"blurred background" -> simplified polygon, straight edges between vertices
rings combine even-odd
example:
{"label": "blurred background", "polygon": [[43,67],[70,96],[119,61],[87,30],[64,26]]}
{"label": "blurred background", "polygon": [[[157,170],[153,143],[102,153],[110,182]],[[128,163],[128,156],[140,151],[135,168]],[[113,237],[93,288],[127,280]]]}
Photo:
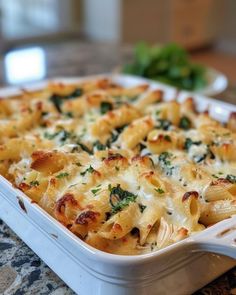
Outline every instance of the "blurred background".
{"label": "blurred background", "polygon": [[[0,64],[1,68],[0,83],[18,83],[39,78],[66,75],[79,75],[94,74],[113,70],[117,66],[132,59],[133,45],[140,41],[145,41],[151,44],[175,42],[187,49],[193,59],[219,70],[226,74],[229,80],[236,84],[236,0],[230,0],[98,0],[0,0]],[[31,48],[35,50],[24,51]],[[41,65],[41,69],[36,70]]]}

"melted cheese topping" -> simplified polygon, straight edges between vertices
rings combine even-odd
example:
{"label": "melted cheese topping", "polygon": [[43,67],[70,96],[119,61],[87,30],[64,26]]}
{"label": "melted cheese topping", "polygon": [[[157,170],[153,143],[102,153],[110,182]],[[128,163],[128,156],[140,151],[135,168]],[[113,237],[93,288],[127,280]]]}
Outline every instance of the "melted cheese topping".
{"label": "melted cheese topping", "polygon": [[[162,93],[158,90],[149,91],[148,85],[140,85],[130,88],[125,88],[105,79],[87,81],[77,85],[49,84],[46,88],[34,93],[23,92],[21,96],[0,100],[0,173],[13,183],[80,238],[97,248],[110,253],[128,255],[145,253],[155,251],[187,237],[217,222],[236,214],[236,134],[234,128],[228,128],[210,118],[207,113],[199,114],[195,112],[193,100],[189,99],[182,104],[162,101]],[[229,126],[235,126],[231,119]]]}

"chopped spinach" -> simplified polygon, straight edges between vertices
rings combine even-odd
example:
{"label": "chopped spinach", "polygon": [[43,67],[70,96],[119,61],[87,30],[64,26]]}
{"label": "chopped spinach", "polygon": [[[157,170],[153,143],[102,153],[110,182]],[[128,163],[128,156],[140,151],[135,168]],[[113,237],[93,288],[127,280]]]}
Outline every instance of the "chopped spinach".
{"label": "chopped spinach", "polygon": [[71,133],[63,129],[64,130],[61,130],[51,134],[47,132],[44,133],[44,137],[50,140],[52,140],[56,137],[60,135],[61,136],[60,141],[64,142],[69,138],[71,137]]}
{"label": "chopped spinach", "polygon": [[184,149],[186,149],[188,151],[192,145],[199,145],[203,142],[201,141],[192,141],[192,139],[188,138],[186,138],[184,145]]}
{"label": "chopped spinach", "polygon": [[44,133],[44,137],[47,139],[51,140],[55,138],[60,132],[61,131],[57,132],[51,134],[47,132]]}
{"label": "chopped spinach", "polygon": [[117,212],[122,210],[124,208],[129,205],[130,202],[135,202],[137,196],[130,192],[122,189],[120,186],[120,184],[119,184],[115,187],[109,187],[110,193],[110,203],[112,207],[112,214],[116,214]]}
{"label": "chopped spinach", "polygon": [[61,135],[60,141],[64,142],[65,141],[69,138],[71,137],[71,133],[65,130],[61,130],[63,131],[60,131],[60,135]]}
{"label": "chopped spinach", "polygon": [[173,169],[176,167],[172,166],[171,165],[171,159],[173,155],[174,154],[172,154],[168,152],[164,152],[160,154],[158,160],[159,158],[159,163],[162,168],[165,171],[166,175],[171,176],[173,173]]}
{"label": "chopped spinach", "polygon": [[74,90],[71,94],[64,97],[66,99],[73,99],[79,97],[83,94],[83,90],[84,89],[78,88]]}
{"label": "chopped spinach", "polygon": [[106,149],[106,145],[103,144],[98,140],[94,142],[93,147],[97,149],[98,150],[105,150]]}
{"label": "chopped spinach", "polygon": [[80,175],[84,176],[86,173],[93,173],[95,171],[93,167],[90,165],[86,170],[80,173]]}
{"label": "chopped spinach", "polygon": [[189,118],[185,116],[181,117],[179,125],[179,127],[185,130],[187,130],[191,128],[191,122]]}
{"label": "chopped spinach", "polygon": [[80,146],[81,149],[89,154],[92,154],[92,151],[85,145],[79,141],[78,141],[75,143],[79,146]]}
{"label": "chopped spinach", "polygon": [[170,159],[172,156],[172,154],[168,152],[164,152],[160,154],[158,160],[159,158],[159,162],[163,165],[167,166],[171,165],[171,163]]}
{"label": "chopped spinach", "polygon": [[68,118],[73,118],[73,113],[71,112],[66,112],[62,114]]}
{"label": "chopped spinach", "polygon": [[143,213],[147,206],[140,204],[139,203],[139,208],[141,213]]}
{"label": "chopped spinach", "polygon": [[62,103],[62,99],[61,96],[57,95],[58,94],[53,94],[50,98],[50,100],[53,104],[58,112],[61,113],[62,113],[61,107]]}
{"label": "chopped spinach", "polygon": [[207,153],[204,154],[195,156],[196,157],[193,157],[194,162],[199,163],[206,159],[207,157]]}
{"label": "chopped spinach", "polygon": [[101,102],[100,106],[100,110],[101,114],[104,114],[113,109],[113,107],[112,103],[103,101],[104,102]]}
{"label": "chopped spinach", "polygon": [[228,174],[226,177],[226,179],[232,183],[236,183],[236,176],[231,174]]}
{"label": "chopped spinach", "polygon": [[62,172],[56,176],[56,178],[61,179],[66,177],[69,176],[69,173],[66,172]]}
{"label": "chopped spinach", "polygon": [[91,189],[91,192],[95,195],[102,189],[100,188],[96,188],[98,189]]}
{"label": "chopped spinach", "polygon": [[57,94],[52,94],[50,98],[49,98],[50,100],[53,104],[59,113],[62,113],[61,106],[63,102],[63,100],[72,99],[76,98],[82,95],[83,94],[83,90],[79,88],[77,89],[76,89],[69,95],[62,96]]}
{"label": "chopped spinach", "polygon": [[39,185],[39,181],[35,180],[30,182],[30,186],[38,186]]}
{"label": "chopped spinach", "polygon": [[123,125],[123,126],[117,128],[112,131],[111,137],[107,140],[106,145],[108,147],[110,147],[112,143],[116,141],[118,138],[120,134],[124,129],[127,125]]}
{"label": "chopped spinach", "polygon": [[163,194],[164,192],[164,190],[160,188],[158,188],[154,190],[160,194]]}
{"label": "chopped spinach", "polygon": [[170,129],[168,128],[173,124],[168,120],[162,119],[158,119],[158,125],[156,127],[159,129],[166,130]]}
{"label": "chopped spinach", "polygon": [[171,137],[168,135],[164,135],[164,139],[169,142],[171,142]]}

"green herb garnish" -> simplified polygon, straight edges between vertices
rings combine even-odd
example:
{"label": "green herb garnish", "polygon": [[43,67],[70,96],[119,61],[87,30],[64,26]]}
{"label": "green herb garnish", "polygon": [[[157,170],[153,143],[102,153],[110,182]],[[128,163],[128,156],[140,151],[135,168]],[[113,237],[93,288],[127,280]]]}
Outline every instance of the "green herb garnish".
{"label": "green herb garnish", "polygon": [[92,154],[92,151],[85,145],[79,141],[77,141],[76,143],[79,147],[80,145],[80,148],[89,154]]}
{"label": "green herb garnish", "polygon": [[184,116],[182,117],[181,117],[179,125],[179,127],[185,130],[187,130],[191,128],[191,122],[188,117]]}
{"label": "green herb garnish", "polygon": [[116,214],[117,212],[122,210],[124,208],[129,205],[130,202],[135,202],[137,196],[130,192],[122,189],[120,186],[120,184],[119,184],[115,187],[110,187],[110,203],[112,207],[112,214]]}
{"label": "green herb garnish", "polygon": [[98,193],[101,189],[102,188],[98,188],[96,189],[92,189],[91,191],[95,196],[97,192]]}
{"label": "green herb garnish", "polygon": [[164,139],[169,142],[171,142],[171,137],[168,135],[164,135]]}
{"label": "green herb garnish", "polygon": [[62,112],[61,107],[62,103],[62,99],[61,96],[54,94],[50,97],[50,100],[53,104],[57,111],[60,113]]}
{"label": "green herb garnish", "polygon": [[47,139],[51,140],[55,138],[60,132],[56,132],[51,134],[47,132],[44,132],[44,137]]}
{"label": "green herb garnish", "polygon": [[186,138],[184,145],[184,149],[189,150],[192,145],[199,145],[203,142],[201,141],[192,141],[192,139],[188,138]]}
{"label": "green herb garnish", "polygon": [[69,138],[71,137],[71,133],[63,129],[64,130],[61,130],[51,134],[47,132],[44,133],[44,137],[47,139],[52,140],[56,137],[60,135],[61,136],[60,141],[64,142],[65,141]]}
{"label": "green herb garnish", "polygon": [[164,152],[160,154],[158,160],[159,158],[159,162],[162,164],[167,166],[171,164],[170,158],[172,157],[172,154],[168,152]]}
{"label": "green herb garnish", "polygon": [[110,147],[112,143],[116,141],[118,138],[120,134],[124,129],[127,125],[123,125],[123,126],[117,128],[113,130],[113,131],[110,138],[107,140],[106,145],[108,147]]}
{"label": "green herb garnish", "polygon": [[56,176],[56,178],[61,179],[66,177],[70,175],[68,174],[70,173],[64,172],[61,173]]}
{"label": "green herb garnish", "polygon": [[79,97],[83,94],[83,89],[79,88],[78,88],[74,90],[70,95],[64,96],[64,99],[73,99]]}
{"label": "green herb garnish", "polygon": [[139,208],[141,213],[143,213],[147,206],[140,204],[139,203]]}
{"label": "green herb garnish", "polygon": [[101,102],[100,106],[100,110],[101,114],[105,114],[109,111],[113,109],[113,105],[109,102],[104,102],[106,101],[102,102]]}
{"label": "green herb garnish", "polygon": [[106,145],[103,144],[98,140],[94,142],[93,147],[97,149],[98,150],[105,150],[106,149]]}
{"label": "green herb garnish", "polygon": [[39,181],[35,180],[30,182],[30,186],[38,186],[39,185]]}
{"label": "green herb garnish", "polygon": [[50,98],[49,99],[53,104],[59,113],[62,113],[61,106],[63,104],[63,100],[72,99],[76,98],[82,95],[83,94],[83,90],[79,88],[75,90],[71,93],[71,94],[63,96],[56,94],[52,94]]}
{"label": "green herb garnish", "polygon": [[226,177],[227,180],[232,183],[236,183],[236,176],[231,174],[228,174]]}
{"label": "green herb garnish", "polygon": [[149,46],[143,42],[137,44],[135,48],[134,57],[134,61],[130,64],[125,65],[123,68],[123,72],[130,74],[141,76],[169,84],[181,89],[191,90],[195,90],[203,88],[207,85],[206,68],[198,64],[192,63],[190,59],[186,50],[180,46],[176,44],[168,44],[164,46],[157,45],[153,46]]}
{"label": "green herb garnish", "polygon": [[166,130],[170,129],[168,128],[173,124],[168,120],[162,119],[158,119],[158,125],[156,127],[159,129]]}
{"label": "green herb garnish", "polygon": [[80,175],[84,176],[86,173],[93,173],[95,171],[93,167],[90,165],[86,170],[80,173]]}
{"label": "green herb garnish", "polygon": [[158,188],[154,190],[160,194],[163,194],[164,192],[164,190],[160,188]]}

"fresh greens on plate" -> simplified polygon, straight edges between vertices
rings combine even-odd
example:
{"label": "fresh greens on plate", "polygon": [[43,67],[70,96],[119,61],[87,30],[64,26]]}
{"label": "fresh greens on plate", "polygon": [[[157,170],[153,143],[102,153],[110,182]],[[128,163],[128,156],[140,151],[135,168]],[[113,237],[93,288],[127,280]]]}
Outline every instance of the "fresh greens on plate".
{"label": "fresh greens on plate", "polygon": [[165,46],[150,46],[143,42],[138,44],[137,44],[135,48],[134,60],[131,64],[126,64],[123,68],[124,73],[136,75],[159,81],[176,87],[182,89],[191,90],[189,91],[198,90],[204,88],[207,84],[206,68],[203,66],[198,64],[192,63],[185,49],[184,49],[176,44],[169,44]]}

